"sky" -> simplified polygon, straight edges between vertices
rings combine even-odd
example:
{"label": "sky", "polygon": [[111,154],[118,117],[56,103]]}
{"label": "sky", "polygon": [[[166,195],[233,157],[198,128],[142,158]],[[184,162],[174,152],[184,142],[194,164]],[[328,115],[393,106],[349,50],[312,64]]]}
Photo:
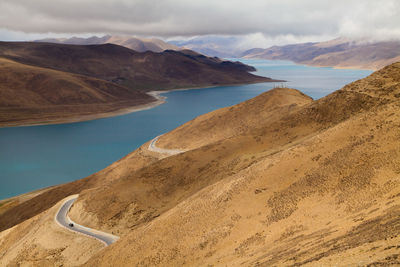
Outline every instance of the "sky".
{"label": "sky", "polygon": [[251,47],[264,47],[268,45],[313,41],[321,41],[341,37],[356,39],[387,40],[400,39],[400,0],[328,0],[173,0],[0,0],[0,40],[6,41],[15,40],[31,40],[49,37],[64,37],[79,36],[86,37],[94,35],[100,36],[105,34],[161,37],[166,40],[208,35],[235,36],[241,40],[241,45]]}

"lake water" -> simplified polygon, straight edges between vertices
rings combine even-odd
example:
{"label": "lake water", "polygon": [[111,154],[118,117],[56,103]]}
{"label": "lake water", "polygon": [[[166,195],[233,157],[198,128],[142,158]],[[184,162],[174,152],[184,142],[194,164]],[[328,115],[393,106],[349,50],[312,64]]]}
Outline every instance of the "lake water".
{"label": "lake water", "polygon": [[[282,83],[264,83],[250,85],[209,88],[198,90],[177,91],[165,93],[168,98],[167,103],[152,109],[133,113],[121,116],[71,124],[5,128],[0,128],[0,199],[6,198],[33,190],[82,178],[102,169],[134,150],[145,142],[162,133],[169,131],[201,114],[220,108],[236,104],[268,90]],[[326,95],[348,83],[369,75],[372,71],[358,70],[341,70],[329,68],[320,68],[303,66],[283,61],[251,60],[240,60],[257,68],[257,74],[288,81],[285,86],[298,89],[316,99]]]}

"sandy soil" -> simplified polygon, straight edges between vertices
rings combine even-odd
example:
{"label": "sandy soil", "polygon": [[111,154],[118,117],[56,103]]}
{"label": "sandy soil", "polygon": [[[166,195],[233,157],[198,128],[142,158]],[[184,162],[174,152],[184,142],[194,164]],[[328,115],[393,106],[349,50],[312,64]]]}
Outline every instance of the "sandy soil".
{"label": "sandy soil", "polygon": [[61,227],[55,222],[54,217],[63,201],[61,201],[50,209],[14,227],[0,233],[0,266],[77,266],[85,262],[96,253],[104,248],[104,245],[100,242],[91,238],[69,231]]}
{"label": "sandy soil", "polygon": [[37,190],[20,195],[13,197],[1,200],[0,201],[0,215],[2,214],[13,207],[14,207],[37,196],[57,186],[52,186],[54,187],[50,187],[42,189]]}
{"label": "sandy soil", "polygon": [[202,115],[167,133],[161,136],[157,142],[157,146],[161,148],[186,150],[193,149],[238,135],[243,134],[250,129],[255,129],[264,125],[280,119],[284,116],[299,109],[301,107],[312,102],[312,99],[299,91],[292,89],[281,88],[268,91],[262,94],[257,97],[234,106],[224,108]]}

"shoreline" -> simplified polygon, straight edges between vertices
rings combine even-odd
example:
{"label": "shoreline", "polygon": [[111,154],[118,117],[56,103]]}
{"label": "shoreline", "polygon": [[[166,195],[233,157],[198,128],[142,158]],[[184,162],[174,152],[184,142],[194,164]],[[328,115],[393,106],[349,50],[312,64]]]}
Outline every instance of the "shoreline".
{"label": "shoreline", "polygon": [[352,70],[357,70],[374,71],[372,72],[379,70],[379,68],[368,68],[360,66],[342,66],[338,65],[332,66],[325,65],[313,64],[306,64],[298,63],[294,62],[294,63],[302,65],[314,67],[327,68],[339,69]]}
{"label": "shoreline", "polygon": [[248,59],[265,60],[269,60],[286,61],[294,63],[296,65],[306,66],[310,67],[327,68],[338,69],[357,70],[376,71],[384,67],[370,67],[370,68],[360,65],[340,66],[342,65],[322,65],[314,63],[301,62],[297,62],[292,60],[286,59],[269,59],[258,57],[243,57],[243,59]]}
{"label": "shoreline", "polygon": [[115,111],[95,114],[85,115],[62,119],[62,118],[42,122],[22,123],[14,122],[16,123],[9,123],[4,125],[0,125],[0,128],[21,127],[37,126],[50,125],[62,124],[75,123],[107,118],[120,116],[132,113],[151,109],[156,107],[166,102],[167,97],[160,95],[162,94],[177,91],[197,90],[200,89],[212,88],[228,86],[239,86],[243,85],[260,83],[283,82],[287,82],[282,80],[272,80],[270,81],[258,81],[245,83],[203,86],[193,87],[181,88],[166,90],[156,90],[147,92],[145,93],[155,98],[156,100],[152,102],[135,106],[123,108]]}
{"label": "shoreline", "polygon": [[152,96],[157,99],[152,102],[146,104],[142,104],[135,106],[123,108],[115,111],[87,115],[83,115],[70,118],[50,120],[45,122],[19,123],[18,122],[6,124],[7,125],[0,126],[0,128],[19,127],[39,126],[46,125],[51,125],[62,124],[83,122],[88,121],[106,118],[119,116],[124,115],[131,113],[150,109],[165,103],[165,97],[160,96],[157,94],[153,94],[153,91],[145,93]]}

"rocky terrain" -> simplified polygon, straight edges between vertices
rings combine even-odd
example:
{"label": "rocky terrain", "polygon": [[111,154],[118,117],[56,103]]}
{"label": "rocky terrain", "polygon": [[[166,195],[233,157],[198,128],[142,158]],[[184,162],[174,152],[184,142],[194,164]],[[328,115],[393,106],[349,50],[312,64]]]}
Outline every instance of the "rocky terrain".
{"label": "rocky terrain", "polygon": [[246,51],[241,54],[241,57],[248,58],[254,58],[276,60],[289,60],[297,63],[315,66],[346,68],[368,69],[377,70],[385,66],[400,60],[400,42],[396,41],[377,42],[369,41],[352,41],[343,38],[340,38],[326,42],[293,44],[282,46],[275,46],[265,49],[257,48]]}
{"label": "rocky terrain", "polygon": [[[4,211],[0,216],[0,265],[13,264],[49,265],[122,266],[217,266],[222,265],[239,266],[383,266],[400,264],[400,167],[400,116],[400,63],[394,63],[315,102],[295,89],[277,88],[240,104],[203,115],[160,137],[156,145],[162,148],[180,148],[188,151],[172,156],[161,155],[147,150],[148,143],[102,171],[84,179],[52,188]],[[80,224],[120,236],[120,240],[108,247],[102,248],[92,240],[56,227],[51,219],[61,200],[77,192],[80,196],[68,215]],[[83,243],[87,252],[83,257],[77,249]]]}

